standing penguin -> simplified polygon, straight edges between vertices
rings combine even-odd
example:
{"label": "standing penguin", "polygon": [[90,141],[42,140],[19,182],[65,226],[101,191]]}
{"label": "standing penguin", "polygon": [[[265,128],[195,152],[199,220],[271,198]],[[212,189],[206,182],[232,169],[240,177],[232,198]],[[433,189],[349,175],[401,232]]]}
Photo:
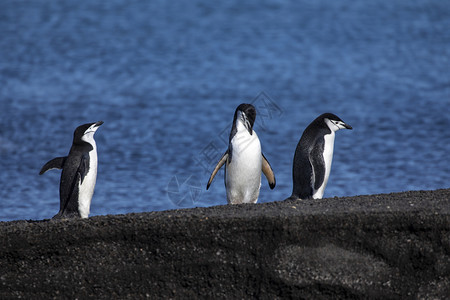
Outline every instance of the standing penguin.
{"label": "standing penguin", "polygon": [[305,130],[296,148],[293,165],[293,191],[290,199],[321,199],[328,181],[330,173],[333,155],[335,134],[339,129],[352,129],[352,127],[344,122],[336,115],[329,113],[325,113],[316,118]]}
{"label": "standing penguin", "polygon": [[270,187],[272,190],[276,184],[274,173],[269,163],[262,152],[260,142],[256,133],[253,129],[256,116],[256,111],[253,105],[249,104],[240,104],[237,108],[234,115],[233,123],[229,138],[229,146],[227,150],[223,155],[216,166],[209,179],[207,186],[208,189],[214,177],[220,168],[225,164],[225,183],[227,195],[227,200],[228,204],[256,203],[258,198],[261,184],[261,169],[267,179]]}
{"label": "standing penguin", "polygon": [[95,187],[97,174],[97,150],[94,135],[97,130],[103,121],[85,124],[77,127],[74,133],[73,143],[68,156],[55,158],[46,163],[42,168],[39,174],[42,175],[47,171],[53,169],[62,169],[60,185],[60,209],[58,213],[54,218],[69,217],[76,217],[87,218],[89,215],[91,202]]}

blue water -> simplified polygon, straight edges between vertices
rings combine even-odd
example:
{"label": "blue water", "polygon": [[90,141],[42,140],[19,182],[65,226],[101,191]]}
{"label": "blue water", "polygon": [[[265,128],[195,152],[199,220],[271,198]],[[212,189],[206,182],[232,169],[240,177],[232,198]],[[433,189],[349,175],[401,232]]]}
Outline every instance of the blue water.
{"label": "blue water", "polygon": [[254,102],[259,114],[255,124],[264,152],[276,173],[277,187],[272,191],[263,177],[259,202],[283,200],[292,193],[291,172],[294,150],[303,130],[315,117],[324,112],[334,112],[355,129],[337,131],[333,165],[325,197],[394,192],[408,190],[448,188],[450,180],[449,154],[450,150],[450,4],[445,1],[349,1],[192,1],[69,1],[0,1],[0,220],[51,218],[59,210],[59,171],[55,170],[39,176],[41,166],[53,157],[67,155],[74,130],[80,124],[102,120],[106,123],[96,132],[99,160],[98,181],[91,208],[91,215],[115,214],[225,204],[226,198],[222,172],[218,174],[209,190],[204,187],[217,159],[226,149],[226,140],[236,106],[243,102]]}

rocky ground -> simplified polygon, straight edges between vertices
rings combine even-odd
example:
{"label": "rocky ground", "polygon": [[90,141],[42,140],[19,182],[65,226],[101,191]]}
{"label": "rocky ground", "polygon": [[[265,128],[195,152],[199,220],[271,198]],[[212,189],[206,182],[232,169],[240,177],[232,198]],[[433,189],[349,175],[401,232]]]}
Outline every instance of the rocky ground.
{"label": "rocky ground", "polygon": [[450,189],[433,191],[421,191],[305,201],[284,201],[253,205],[221,206],[135,214],[99,216],[83,220],[57,220],[0,222],[0,299],[19,298],[37,299],[64,298],[205,298],[263,298],[271,299],[288,297],[309,299],[328,298],[425,298],[444,299],[450,295]]}

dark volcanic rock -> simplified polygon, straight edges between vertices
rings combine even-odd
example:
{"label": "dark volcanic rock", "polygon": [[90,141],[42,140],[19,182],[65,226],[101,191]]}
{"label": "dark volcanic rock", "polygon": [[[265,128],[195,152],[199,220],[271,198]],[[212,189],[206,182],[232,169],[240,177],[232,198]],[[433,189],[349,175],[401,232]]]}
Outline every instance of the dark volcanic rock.
{"label": "dark volcanic rock", "polygon": [[138,298],[151,297],[192,298],[197,297],[232,298],[275,298],[288,297],[309,299],[318,298],[447,298],[450,294],[450,190],[439,190],[306,201],[286,201],[253,205],[223,206],[125,215],[92,217],[86,220],[21,221],[0,223],[0,299],[23,297],[31,299],[42,298]]}

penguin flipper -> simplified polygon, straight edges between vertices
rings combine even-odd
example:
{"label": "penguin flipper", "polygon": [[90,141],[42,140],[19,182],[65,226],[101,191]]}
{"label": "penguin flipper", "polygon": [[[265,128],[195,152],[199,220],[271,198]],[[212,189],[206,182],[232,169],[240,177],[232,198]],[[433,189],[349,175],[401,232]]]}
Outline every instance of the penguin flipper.
{"label": "penguin flipper", "polygon": [[84,154],[81,159],[80,165],[77,171],[77,175],[78,173],[80,177],[80,184],[84,182],[83,181],[86,175],[89,170],[89,156],[88,154]]}
{"label": "penguin flipper", "polygon": [[313,173],[313,178],[314,182],[312,182],[311,186],[315,189],[313,190],[318,190],[322,185],[324,181],[325,177],[325,162],[323,157],[324,145],[325,144],[323,139],[321,139],[321,141],[316,143],[312,149],[311,148],[310,158],[310,162],[312,167]]}
{"label": "penguin flipper", "polygon": [[80,215],[78,209],[78,204],[79,188],[83,181],[89,169],[89,155],[84,153],[79,161],[77,159],[78,168],[74,175],[72,183],[70,189],[67,194],[65,194],[61,199],[60,208],[61,206],[60,212],[53,218],[58,218],[57,216],[66,218],[75,217],[79,217]]}
{"label": "penguin flipper", "polygon": [[75,217],[79,216],[78,207],[78,201],[79,187],[81,183],[81,175],[77,170],[77,172],[73,181],[70,193],[63,199],[61,199],[62,203],[60,205],[60,210],[57,215],[56,215],[52,218],[68,218]]}
{"label": "penguin flipper", "polygon": [[41,175],[50,170],[55,169],[62,169],[67,157],[57,157],[47,162],[42,168],[39,173],[39,175]]}
{"label": "penguin flipper", "polygon": [[274,189],[275,185],[276,185],[276,181],[274,173],[270,165],[270,164],[266,158],[262,152],[262,171],[267,179],[269,184],[270,189]]}
{"label": "penguin flipper", "polygon": [[207,185],[206,189],[208,190],[211,183],[216,174],[219,170],[225,163],[227,160],[229,156],[229,151],[227,150],[222,156],[221,158],[217,164],[211,175],[207,184]]}

